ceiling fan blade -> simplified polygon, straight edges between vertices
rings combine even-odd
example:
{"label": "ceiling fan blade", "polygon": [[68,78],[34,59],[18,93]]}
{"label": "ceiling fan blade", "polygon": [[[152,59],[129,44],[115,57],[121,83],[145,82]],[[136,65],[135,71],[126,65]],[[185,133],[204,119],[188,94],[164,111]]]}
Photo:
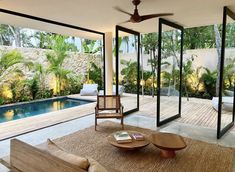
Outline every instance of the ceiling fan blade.
{"label": "ceiling fan blade", "polygon": [[114,9],[118,11],[126,14],[131,16],[132,14],[128,12],[124,11],[124,10],[117,6],[112,8],[114,8]]}
{"label": "ceiling fan blade", "polygon": [[170,16],[174,14],[172,13],[158,13],[160,14],[155,14],[145,15],[141,16],[141,21],[147,20],[153,18],[165,16]]}
{"label": "ceiling fan blade", "polygon": [[128,21],[124,21],[117,24],[120,25],[126,23],[131,22],[131,20],[126,20]]}

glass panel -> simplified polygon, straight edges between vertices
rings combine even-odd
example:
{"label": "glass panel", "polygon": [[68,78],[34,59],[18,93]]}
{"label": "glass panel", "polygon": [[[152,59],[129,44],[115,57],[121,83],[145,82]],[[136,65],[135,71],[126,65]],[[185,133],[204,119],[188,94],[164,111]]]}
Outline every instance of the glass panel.
{"label": "glass panel", "polygon": [[176,115],[179,114],[179,93],[180,77],[179,79],[180,73],[180,59],[181,37],[181,30],[179,30],[169,26],[163,24],[162,27],[162,40],[161,45],[162,43],[161,56],[161,64],[160,85],[160,121]]}
{"label": "glass panel", "polygon": [[224,61],[223,78],[223,82],[222,95],[223,93],[222,102],[221,122],[221,129],[222,129],[232,122],[233,115],[234,97],[234,93],[235,73],[235,21],[227,15],[226,33],[225,44],[225,54]]}
{"label": "glass panel", "polygon": [[119,80],[118,78],[119,84],[119,93],[121,96],[121,100],[124,107],[124,112],[126,112],[137,108],[137,72],[138,64],[137,66],[138,54],[137,56],[138,50],[137,52],[138,48],[137,46],[138,42],[138,37],[135,35],[126,33],[126,32],[119,31],[119,39],[120,43],[119,50]]}

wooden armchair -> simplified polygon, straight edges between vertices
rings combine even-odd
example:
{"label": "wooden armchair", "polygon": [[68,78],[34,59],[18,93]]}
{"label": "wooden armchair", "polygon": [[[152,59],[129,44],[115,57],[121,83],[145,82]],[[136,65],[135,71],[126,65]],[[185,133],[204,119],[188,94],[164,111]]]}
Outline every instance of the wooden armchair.
{"label": "wooden armchair", "polygon": [[121,104],[120,100],[120,96],[112,95],[108,95],[104,96],[102,95],[98,95],[97,98],[97,104],[95,108],[95,131],[96,129],[97,123],[97,119],[112,118],[122,119],[121,120],[122,129],[124,128],[123,119],[123,107]]}

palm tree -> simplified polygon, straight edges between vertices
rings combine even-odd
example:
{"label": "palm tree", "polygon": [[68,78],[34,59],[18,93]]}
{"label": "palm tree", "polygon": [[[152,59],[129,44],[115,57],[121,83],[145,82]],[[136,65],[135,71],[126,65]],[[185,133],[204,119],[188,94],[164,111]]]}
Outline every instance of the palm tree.
{"label": "palm tree", "polygon": [[96,46],[96,41],[90,40],[92,41],[86,41],[82,42],[82,48],[84,52],[84,53],[93,54],[98,53],[96,52],[100,51],[101,46],[100,48],[100,46]]}
{"label": "palm tree", "polygon": [[215,71],[208,70],[210,69],[204,67],[203,69],[205,70],[205,73],[202,74],[201,79],[203,81],[205,88],[206,93],[210,95],[210,97],[212,97],[216,95],[216,83],[217,77],[217,73],[216,69]]}
{"label": "palm tree", "polygon": [[1,58],[0,56],[0,83],[2,82],[6,82],[6,79],[10,78],[10,76],[17,74],[22,75],[23,73],[21,69],[20,71],[18,64],[23,64],[29,67],[33,64],[32,63],[25,60],[21,54],[17,51],[13,50],[13,51],[3,54]]}
{"label": "palm tree", "polygon": [[46,88],[45,79],[46,81],[46,76],[48,72],[47,71],[43,66],[42,64],[36,62],[35,64],[34,62],[34,71],[35,75],[33,79],[37,80],[38,82],[39,88],[38,88],[40,93],[40,97],[42,97],[43,90],[47,89]]}
{"label": "palm tree", "polygon": [[50,73],[53,73],[55,77],[56,86],[55,87],[55,91],[56,95],[60,95],[61,91],[61,87],[63,86],[63,82],[67,80],[67,75],[72,72],[71,71],[64,69],[63,66],[62,67],[64,61],[67,56],[67,51],[68,51],[74,48],[72,44],[67,43],[66,40],[67,38],[64,36],[58,35],[54,35],[50,38],[52,38],[52,41],[51,48],[53,51],[46,54],[47,59],[49,63],[49,66],[47,71]]}
{"label": "palm tree", "polygon": [[150,60],[149,58],[148,62],[151,66],[152,74],[152,97],[154,97],[154,81],[156,81],[157,64],[157,60],[158,58],[156,54],[157,50],[158,40],[157,33],[148,33],[150,34],[146,34],[141,41],[142,41],[141,44],[144,48],[145,52],[148,54],[150,54]]}
{"label": "palm tree", "polygon": [[124,36],[123,38],[123,42],[124,40],[126,44],[126,52],[129,53],[129,37],[128,36]]}
{"label": "palm tree", "polygon": [[215,40],[216,44],[216,48],[218,56],[217,68],[218,74],[216,82],[216,96],[220,95],[219,94],[219,88],[220,74],[221,58],[221,38],[219,28],[219,26],[215,24],[214,27]]}

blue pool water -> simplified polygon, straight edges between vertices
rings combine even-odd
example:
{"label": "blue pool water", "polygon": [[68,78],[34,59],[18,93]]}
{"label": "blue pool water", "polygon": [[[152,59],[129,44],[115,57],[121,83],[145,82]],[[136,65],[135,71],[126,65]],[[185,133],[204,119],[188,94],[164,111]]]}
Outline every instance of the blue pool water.
{"label": "blue pool water", "polygon": [[1,123],[18,119],[29,117],[42,114],[44,113],[51,112],[72,107],[83,105],[89,103],[93,102],[92,101],[76,99],[66,98],[56,98],[58,99],[45,100],[36,102],[32,102],[19,105],[13,105],[6,107],[0,107],[0,123]]}

